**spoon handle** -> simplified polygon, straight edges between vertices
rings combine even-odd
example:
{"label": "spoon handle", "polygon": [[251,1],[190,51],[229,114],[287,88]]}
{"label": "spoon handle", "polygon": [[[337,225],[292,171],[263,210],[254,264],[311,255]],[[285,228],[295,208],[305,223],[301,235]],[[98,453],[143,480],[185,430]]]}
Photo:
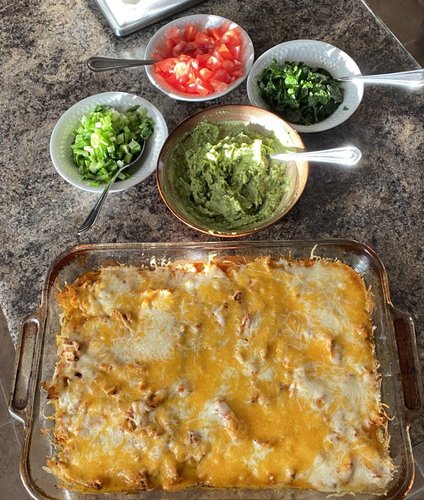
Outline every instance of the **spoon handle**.
{"label": "spoon handle", "polygon": [[159,61],[155,60],[128,59],[118,58],[111,58],[105,57],[95,56],[89,58],[86,62],[87,67],[94,72],[99,72],[111,70],[116,69],[134,67],[154,64]]}
{"label": "spoon handle", "polygon": [[79,237],[79,235],[89,230],[91,226],[95,223],[97,218],[109,192],[109,190],[114,182],[121,171],[120,168],[112,178],[108,185],[104,189],[102,194],[101,194],[85,220],[78,229],[77,233]]}
{"label": "spoon handle", "polygon": [[146,147],[146,142],[144,139],[143,142],[136,158],[131,162],[120,167],[115,173],[108,184],[105,187],[101,195],[95,204],[87,217],[79,228],[78,227],[77,234],[79,235],[83,233],[92,227],[96,220],[105,201],[109,191],[112,186],[121,172],[128,168],[130,168],[139,163],[139,162],[142,157]]}
{"label": "spoon handle", "polygon": [[351,146],[347,147],[343,147],[311,152],[301,152],[274,154],[269,156],[272,159],[282,161],[298,160],[311,161],[315,161],[325,163],[334,163],[351,166],[356,165],[360,160],[362,156],[362,152],[358,148]]}
{"label": "spoon handle", "polygon": [[394,85],[403,86],[411,88],[419,88],[424,86],[424,68],[415,70],[391,73],[371,75],[357,75],[337,78],[340,81],[350,81],[355,80],[362,81],[365,83],[371,83],[387,85]]}
{"label": "spoon handle", "polygon": [[109,191],[111,187],[115,181],[117,177],[127,166],[127,164],[118,170],[112,178],[110,182],[106,185],[101,195],[84,221],[78,229],[77,234],[80,235],[85,232],[92,227],[95,222],[106,199]]}

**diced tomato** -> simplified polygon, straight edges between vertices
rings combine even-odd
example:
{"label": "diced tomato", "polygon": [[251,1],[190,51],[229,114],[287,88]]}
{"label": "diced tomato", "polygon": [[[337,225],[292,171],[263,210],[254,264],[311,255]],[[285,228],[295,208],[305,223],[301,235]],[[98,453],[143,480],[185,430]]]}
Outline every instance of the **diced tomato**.
{"label": "diced tomato", "polygon": [[154,64],[155,71],[163,72],[164,73],[168,73],[172,71],[176,63],[176,59],[174,58],[166,58]]}
{"label": "diced tomato", "polygon": [[215,43],[214,39],[203,32],[197,32],[195,36],[195,43],[200,47],[210,48],[214,47]]}
{"label": "diced tomato", "polygon": [[218,41],[220,40],[221,36],[218,30],[219,29],[214,28],[210,28],[209,33],[211,37]]}
{"label": "diced tomato", "polygon": [[223,68],[222,67],[218,69],[217,69],[213,75],[213,79],[220,81],[220,82],[229,83],[231,78],[230,77],[229,73]]}
{"label": "diced tomato", "polygon": [[218,69],[221,65],[220,61],[219,60],[217,56],[211,55],[207,60],[205,66],[210,69],[214,71]]}
{"label": "diced tomato", "polygon": [[200,79],[196,79],[194,83],[194,87],[196,90],[200,95],[205,96],[212,92],[214,90],[212,86],[206,82],[205,82]]}
{"label": "diced tomato", "polygon": [[243,76],[244,72],[243,69],[235,69],[233,72],[233,77],[234,75],[235,79],[237,79]]}
{"label": "diced tomato", "polygon": [[186,62],[177,60],[179,61],[175,64],[173,73],[174,72],[177,78],[181,80],[181,78],[186,78],[186,76],[190,70],[190,65]]}
{"label": "diced tomato", "polygon": [[197,58],[192,58],[191,64],[193,69],[197,71],[196,75],[197,74],[199,74],[198,71],[199,69],[200,71],[200,64]]}
{"label": "diced tomato", "polygon": [[185,54],[181,54],[178,56],[178,60],[184,62],[190,62],[192,61],[192,57],[188,56],[190,55]]}
{"label": "diced tomato", "polygon": [[231,60],[234,59],[233,55],[225,44],[221,44],[219,48],[218,49],[218,53],[222,58]]}
{"label": "diced tomato", "polygon": [[213,78],[211,78],[209,82],[216,92],[220,92],[225,91],[228,86],[226,83],[219,81]]}
{"label": "diced tomato", "polygon": [[191,42],[186,42],[185,53],[188,55],[193,56],[193,54],[196,54],[197,50],[197,46],[195,42],[193,41]]}
{"label": "diced tomato", "polygon": [[174,70],[176,78],[177,78],[180,83],[192,83],[194,82],[196,78],[193,70],[190,63],[186,62],[183,62],[179,61],[175,66]]}
{"label": "diced tomato", "polygon": [[181,31],[179,27],[175,26],[171,27],[170,27],[166,34],[166,39],[170,39],[180,37],[181,33]]}
{"label": "diced tomato", "polygon": [[184,29],[176,27],[169,29],[163,44],[152,56],[160,61],[154,64],[154,72],[163,77],[167,84],[179,91],[187,94],[204,96],[226,90],[229,84],[244,75],[244,69],[240,59],[242,47],[242,40],[240,30],[236,28],[230,28],[231,22],[224,22],[221,26],[200,30],[195,25],[187,25]]}
{"label": "diced tomato", "polygon": [[233,59],[239,60],[240,59],[241,51],[241,44],[237,45],[230,45],[229,43],[228,47],[233,57]]}
{"label": "diced tomato", "polygon": [[171,74],[167,76],[164,79],[171,87],[181,92],[185,92],[185,89],[186,87],[178,81],[175,75],[176,74]]}
{"label": "diced tomato", "polygon": [[191,42],[195,40],[195,37],[197,30],[194,25],[188,24],[190,25],[187,25],[184,31],[184,38],[187,42]]}
{"label": "diced tomato", "polygon": [[233,42],[237,43],[237,42],[241,41],[241,37],[240,32],[238,29],[228,29],[224,34],[223,32],[221,39],[222,43],[229,43]]}
{"label": "diced tomato", "polygon": [[226,20],[218,29],[218,33],[219,32],[221,36],[229,29],[231,24],[230,21]]}
{"label": "diced tomato", "polygon": [[173,47],[172,52],[173,56],[176,57],[185,52],[187,48],[187,43],[185,40],[181,40]]}
{"label": "diced tomato", "polygon": [[234,60],[226,59],[222,61],[222,66],[228,73],[232,74],[234,70],[235,66]]}
{"label": "diced tomato", "polygon": [[198,94],[196,86],[193,82],[185,87],[185,92],[191,94]]}
{"label": "diced tomato", "polygon": [[210,69],[206,68],[201,68],[199,72],[200,76],[200,78],[204,81],[208,81],[213,74],[213,73]]}
{"label": "diced tomato", "polygon": [[165,46],[163,49],[164,52],[166,57],[168,57],[172,56],[172,51],[175,44],[174,43],[171,38],[167,38],[165,41]]}
{"label": "diced tomato", "polygon": [[164,57],[161,53],[157,52],[155,52],[152,54],[152,58],[156,60],[160,60],[164,59]]}
{"label": "diced tomato", "polygon": [[196,59],[197,59],[199,63],[199,67],[203,67],[202,68],[206,66],[210,56],[207,52],[207,54],[200,54],[196,55]]}

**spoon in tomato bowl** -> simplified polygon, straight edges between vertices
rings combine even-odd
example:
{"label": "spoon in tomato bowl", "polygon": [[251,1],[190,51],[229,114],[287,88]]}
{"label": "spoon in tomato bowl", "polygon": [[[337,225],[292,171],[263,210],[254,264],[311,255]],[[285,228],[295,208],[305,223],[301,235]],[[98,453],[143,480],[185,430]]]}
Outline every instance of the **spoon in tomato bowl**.
{"label": "spoon in tomato bowl", "polygon": [[86,62],[87,67],[94,72],[99,72],[111,70],[149,65],[151,65],[156,63],[160,61],[155,59],[148,60],[136,59],[114,58],[105,57],[99,56],[94,56],[89,58]]}

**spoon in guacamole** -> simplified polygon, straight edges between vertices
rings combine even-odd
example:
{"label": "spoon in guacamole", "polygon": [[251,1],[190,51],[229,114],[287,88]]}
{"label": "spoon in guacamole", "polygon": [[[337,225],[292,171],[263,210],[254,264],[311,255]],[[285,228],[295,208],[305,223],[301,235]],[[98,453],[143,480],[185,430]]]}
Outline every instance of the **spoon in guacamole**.
{"label": "spoon in guacamole", "polygon": [[313,161],[325,163],[331,163],[348,166],[354,166],[362,159],[362,152],[357,148],[353,146],[349,146],[347,147],[342,147],[310,152],[289,152],[274,154],[270,154],[270,159],[284,162],[300,160],[301,161]]}
{"label": "spoon in guacamole", "polygon": [[212,224],[215,230],[224,231],[232,231],[255,226],[270,218],[279,208],[283,200],[287,198],[289,185],[293,180],[292,167],[287,162],[291,160],[329,162],[350,165],[356,164],[361,157],[361,152],[356,148],[349,147],[313,152],[290,152],[277,138],[274,133],[259,130],[244,122],[233,121],[214,123],[202,121],[187,133],[175,146],[169,158],[168,169],[169,180],[176,202],[183,213],[200,224],[208,226]]}
{"label": "spoon in guacamole", "polygon": [[169,159],[169,179],[174,191],[176,200],[183,211],[198,222],[213,225],[220,230],[235,230],[259,223],[269,218],[278,208],[286,190],[288,180],[284,169],[279,162],[270,160],[270,155],[286,150],[274,135],[265,135],[251,129],[246,123],[234,121],[215,123],[205,121],[197,124],[176,146]]}

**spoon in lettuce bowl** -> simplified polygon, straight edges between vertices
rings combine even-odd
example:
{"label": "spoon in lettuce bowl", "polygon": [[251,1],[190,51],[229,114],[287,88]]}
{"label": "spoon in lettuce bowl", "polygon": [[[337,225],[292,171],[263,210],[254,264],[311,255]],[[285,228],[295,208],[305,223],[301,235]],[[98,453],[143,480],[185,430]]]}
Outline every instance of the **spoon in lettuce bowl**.
{"label": "spoon in lettuce bowl", "polygon": [[116,180],[123,171],[136,165],[140,160],[143,154],[146,145],[146,141],[144,140],[141,146],[140,152],[136,158],[131,162],[120,167],[113,176],[110,181],[105,187],[102,193],[94,206],[87,217],[78,229],[77,234],[78,236],[85,232],[93,226],[106,199],[110,189]]}
{"label": "spoon in lettuce bowl", "polygon": [[343,147],[307,152],[289,152],[274,154],[270,154],[270,159],[284,162],[291,161],[312,161],[326,163],[330,163],[348,166],[354,166],[362,159],[362,152],[357,147],[351,146]]}
{"label": "spoon in lettuce bowl", "polygon": [[409,88],[419,88],[424,87],[424,69],[417,69],[408,71],[370,75],[357,75],[335,78],[338,81],[344,82],[349,81],[361,81],[364,83],[386,85],[392,85],[401,86]]}

